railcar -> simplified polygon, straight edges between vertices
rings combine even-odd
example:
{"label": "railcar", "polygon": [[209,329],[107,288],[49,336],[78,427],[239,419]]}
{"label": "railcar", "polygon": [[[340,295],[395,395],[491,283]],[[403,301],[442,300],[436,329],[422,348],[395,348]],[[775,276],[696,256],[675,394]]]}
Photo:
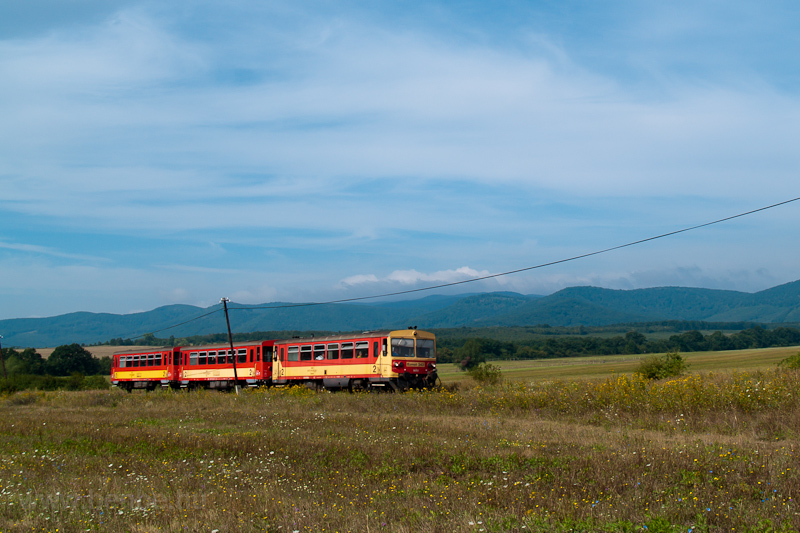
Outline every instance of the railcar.
{"label": "railcar", "polygon": [[334,389],[365,390],[369,389],[400,390],[433,386],[437,381],[435,338],[434,334],[414,329],[389,331],[378,331],[325,337],[281,340],[274,343],[275,355],[273,366],[273,385],[303,384],[312,389]]}
{"label": "railcar", "polygon": [[180,347],[172,348],[155,348],[146,351],[124,352],[114,354],[112,363],[111,380],[112,384],[129,392],[135,389],[153,390],[158,387],[167,388],[176,387],[180,366]]}
{"label": "railcar", "polygon": [[[273,340],[252,342],[234,343],[235,356],[229,345],[216,345],[197,347],[184,347],[180,349],[180,369],[178,378],[180,388],[198,388],[227,389],[232,388],[237,384],[250,387],[271,384],[272,376]],[[237,359],[234,372],[234,356]]]}
{"label": "railcar", "polygon": [[115,354],[112,363],[112,384],[126,390],[163,388],[190,389],[197,388],[230,389],[237,385],[248,387],[302,385],[314,389],[341,390],[404,390],[434,386],[437,380],[435,335],[410,327],[404,330],[366,332],[358,334],[235,343],[232,350],[225,344],[193,347],[177,347]]}

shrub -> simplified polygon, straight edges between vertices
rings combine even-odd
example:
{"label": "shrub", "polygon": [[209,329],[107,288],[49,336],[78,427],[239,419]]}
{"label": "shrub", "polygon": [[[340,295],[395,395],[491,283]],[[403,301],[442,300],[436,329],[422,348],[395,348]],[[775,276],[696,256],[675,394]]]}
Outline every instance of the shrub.
{"label": "shrub", "polygon": [[488,363],[482,363],[468,370],[471,377],[477,382],[481,384],[489,384],[493,385],[499,383],[501,380],[501,369],[496,365]]}
{"label": "shrub", "polygon": [[111,385],[109,381],[105,377],[101,375],[97,375],[91,376],[85,378],[83,382],[83,390],[106,390],[110,389]]}
{"label": "shrub", "polygon": [[781,361],[778,366],[782,368],[794,370],[800,369],[800,351],[798,354],[789,357]]}
{"label": "shrub", "polygon": [[642,360],[636,372],[640,374],[647,379],[661,379],[678,376],[684,373],[689,368],[682,356],[677,352],[669,352],[661,356],[652,355]]}

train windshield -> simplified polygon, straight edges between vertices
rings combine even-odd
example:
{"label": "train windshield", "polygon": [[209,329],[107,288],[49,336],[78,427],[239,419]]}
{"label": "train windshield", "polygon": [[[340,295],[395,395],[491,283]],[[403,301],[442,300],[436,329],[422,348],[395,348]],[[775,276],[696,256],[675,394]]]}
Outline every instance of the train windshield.
{"label": "train windshield", "polygon": [[414,339],[398,338],[393,338],[391,342],[392,346],[392,357],[415,357],[414,343]]}

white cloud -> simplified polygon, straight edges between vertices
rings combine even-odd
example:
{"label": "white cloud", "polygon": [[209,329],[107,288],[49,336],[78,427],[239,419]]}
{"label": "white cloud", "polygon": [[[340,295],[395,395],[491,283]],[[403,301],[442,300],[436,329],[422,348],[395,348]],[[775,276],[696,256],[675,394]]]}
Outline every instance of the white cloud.
{"label": "white cloud", "polygon": [[351,276],[342,280],[341,284],[347,286],[351,286],[382,283],[392,283],[404,285],[413,285],[424,282],[429,283],[450,283],[489,275],[489,271],[478,271],[467,266],[452,270],[443,270],[430,273],[424,273],[414,270],[395,270],[385,277],[380,278],[373,274],[359,275]]}
{"label": "white cloud", "polygon": [[381,282],[376,275],[370,274],[366,275],[361,274],[352,276],[346,278],[341,281],[341,285],[350,286],[368,284]]}

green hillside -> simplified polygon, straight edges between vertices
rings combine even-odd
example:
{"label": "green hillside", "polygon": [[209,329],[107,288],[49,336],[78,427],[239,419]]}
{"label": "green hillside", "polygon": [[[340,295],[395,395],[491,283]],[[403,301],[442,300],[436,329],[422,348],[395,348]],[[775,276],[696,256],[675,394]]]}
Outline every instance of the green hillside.
{"label": "green hillside", "polygon": [[[551,326],[606,326],[615,324],[666,321],[744,322],[770,324],[800,324],[800,280],[755,293],[678,287],[665,287],[631,290],[613,290],[594,287],[571,287],[543,297],[506,292],[449,296],[435,295],[408,301],[300,306],[278,302],[256,306],[231,304],[231,326],[234,332],[307,330],[342,331],[403,328],[412,325],[429,329],[469,327],[528,326],[547,324]],[[123,315],[81,312],[46,318],[0,320],[0,332],[5,346],[44,347],[76,342],[89,344],[108,341],[113,338],[132,338],[150,332],[158,332],[160,337],[182,337],[224,332],[226,323],[218,305],[206,309],[185,305],[170,305],[146,312]]]}

